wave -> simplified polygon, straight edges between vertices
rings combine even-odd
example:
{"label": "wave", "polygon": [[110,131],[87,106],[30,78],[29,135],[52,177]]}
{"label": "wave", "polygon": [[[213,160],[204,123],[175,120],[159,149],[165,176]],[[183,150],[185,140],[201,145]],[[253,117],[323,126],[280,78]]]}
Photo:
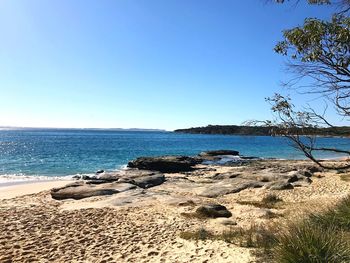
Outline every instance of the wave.
{"label": "wave", "polygon": [[[93,173],[78,173],[70,175],[40,175],[36,174],[34,175],[30,175],[22,173],[6,174],[0,174],[0,187],[5,185],[12,184],[31,182],[52,181],[59,181],[72,180],[86,176],[87,176],[91,177],[95,175],[94,171]],[[106,172],[115,172],[127,169],[127,165],[121,165],[121,166],[113,170]]]}

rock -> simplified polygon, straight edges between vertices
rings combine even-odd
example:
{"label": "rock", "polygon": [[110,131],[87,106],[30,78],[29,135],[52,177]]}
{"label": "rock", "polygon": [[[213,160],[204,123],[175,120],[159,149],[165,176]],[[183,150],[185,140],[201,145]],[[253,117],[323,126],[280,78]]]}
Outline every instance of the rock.
{"label": "rock", "polygon": [[148,176],[144,176],[133,179],[133,184],[134,184],[142,188],[148,188],[156,186],[162,184],[165,180],[165,179],[164,175],[159,173],[160,174],[156,174]]}
{"label": "rock", "polygon": [[292,189],[294,188],[292,184],[287,181],[288,182],[284,181],[278,181],[276,182],[272,182],[265,185],[266,188],[272,190],[285,190]]}
{"label": "rock", "polygon": [[60,200],[69,199],[73,199],[77,200],[89,197],[96,196],[111,195],[122,192],[132,189],[136,188],[136,186],[131,184],[115,183],[108,183],[96,185],[91,184],[87,184],[84,182],[76,182],[78,183],[69,184],[63,187],[59,188],[55,188],[51,190],[51,195],[53,199]]}
{"label": "rock", "polygon": [[156,171],[146,170],[132,169],[129,169],[118,172],[115,176],[118,176],[120,180],[124,178],[135,178],[140,177],[149,176],[157,174],[161,174],[160,172]]}
{"label": "rock", "polygon": [[151,170],[163,172],[167,173],[171,173],[191,171],[194,169],[193,166],[202,162],[201,158],[195,158],[184,156],[162,156],[158,157],[141,157],[128,163],[128,167],[132,168],[136,168],[144,170]]}
{"label": "rock", "polygon": [[80,179],[85,180],[95,180],[96,178],[96,176],[83,175],[82,174]]}
{"label": "rock", "polygon": [[313,174],[314,173],[310,171],[312,170],[304,170],[303,172],[302,170],[302,175],[306,177],[312,177]]}
{"label": "rock", "polygon": [[225,217],[227,218],[232,216],[232,214],[230,211],[229,212],[225,206],[218,204],[206,204],[208,205],[204,205],[197,208],[196,213],[198,215],[204,217],[212,218]]}
{"label": "rock", "polygon": [[99,174],[97,178],[99,180],[106,181],[104,182],[109,182],[118,181],[122,175],[119,173],[101,173],[103,174]]}
{"label": "rock", "polygon": [[87,180],[85,183],[85,184],[90,185],[94,185],[107,183],[108,181],[101,180],[95,179],[97,180]]}
{"label": "rock", "polygon": [[311,166],[313,167],[308,167],[307,170],[308,171],[312,174],[317,172],[321,172],[325,170],[324,169],[318,166]]}
{"label": "rock", "polygon": [[312,183],[312,179],[308,178],[310,177],[306,177],[296,182],[295,182],[291,184],[295,187],[304,187],[308,186]]}
{"label": "rock", "polygon": [[289,178],[287,181],[289,183],[297,182],[300,178],[299,178],[297,174],[295,174],[290,177]]}
{"label": "rock", "polygon": [[237,179],[238,180],[234,179],[223,180],[217,183],[213,184],[208,187],[207,187],[199,193],[200,196],[212,198],[229,194],[233,193],[237,193],[245,189],[250,188],[259,188],[263,186],[264,186],[264,184],[260,182],[251,180],[243,179]]}
{"label": "rock", "polygon": [[240,173],[236,173],[228,172],[226,173],[218,173],[214,174],[211,178],[215,180],[219,180],[228,179],[235,178],[240,175]]}
{"label": "rock", "polygon": [[105,172],[105,171],[101,169],[101,170],[96,171],[95,174],[97,175]]}
{"label": "rock", "polygon": [[239,154],[239,152],[234,150],[213,150],[211,151],[206,151],[199,154],[199,156],[203,157],[212,156],[230,155],[238,156]]}

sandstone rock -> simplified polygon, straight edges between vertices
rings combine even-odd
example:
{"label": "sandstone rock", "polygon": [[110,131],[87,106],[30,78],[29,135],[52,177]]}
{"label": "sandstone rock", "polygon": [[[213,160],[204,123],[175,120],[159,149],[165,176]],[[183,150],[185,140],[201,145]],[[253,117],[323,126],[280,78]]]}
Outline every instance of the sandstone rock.
{"label": "sandstone rock", "polygon": [[201,158],[196,158],[184,156],[162,156],[158,157],[141,157],[128,163],[128,167],[132,168],[136,168],[146,170],[151,170],[169,173],[184,172],[193,170],[193,166],[202,162]]}
{"label": "sandstone rock", "polygon": [[142,188],[148,188],[156,186],[162,184],[165,180],[165,178],[163,174],[154,174],[154,175],[138,177],[138,178],[133,179],[133,184],[134,184]]}
{"label": "sandstone rock", "polygon": [[98,175],[97,179],[102,181],[109,182],[117,181],[121,176],[121,174],[119,173],[103,173]]}
{"label": "sandstone rock", "polygon": [[51,190],[51,194],[52,198],[57,200],[72,199],[76,200],[94,196],[110,195],[136,188],[136,186],[131,184],[113,183],[108,183],[96,185],[91,184],[87,184],[83,182],[76,182],[78,183],[69,184],[63,187],[59,188],[55,188]]}
{"label": "sandstone rock", "polygon": [[228,172],[226,173],[218,173],[214,174],[211,178],[215,180],[219,180],[228,179],[235,178],[240,175],[240,173],[236,173]]}
{"label": "sandstone rock", "polygon": [[225,217],[227,218],[232,216],[232,214],[230,211],[229,212],[225,206],[218,204],[206,204],[208,205],[204,205],[197,208],[196,213],[198,215],[204,217],[212,218]]}
{"label": "sandstone rock", "polygon": [[265,185],[266,188],[272,190],[285,190],[292,189],[294,188],[292,184],[287,181],[288,182],[284,181],[275,181],[277,182],[272,182]]}

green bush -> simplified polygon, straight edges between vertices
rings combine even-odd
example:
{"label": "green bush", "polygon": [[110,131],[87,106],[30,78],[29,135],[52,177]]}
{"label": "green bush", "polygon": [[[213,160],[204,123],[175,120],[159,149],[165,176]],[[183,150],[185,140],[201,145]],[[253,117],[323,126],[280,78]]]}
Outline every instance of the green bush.
{"label": "green bush", "polygon": [[322,226],[324,228],[328,228],[330,227],[335,228],[339,230],[344,230],[349,231],[350,229],[350,197],[348,196],[341,201],[334,207],[333,207],[322,213],[318,214],[314,214],[310,215],[310,221],[315,224],[318,225]]}
{"label": "green bush", "polygon": [[335,227],[329,227],[325,228],[324,226],[315,224],[314,221],[306,220],[299,224],[292,224],[278,236],[278,243],[275,249],[275,258],[277,263],[294,263],[298,262],[309,263],[346,263],[350,262],[350,249],[349,244],[344,237],[342,232],[339,232]]}

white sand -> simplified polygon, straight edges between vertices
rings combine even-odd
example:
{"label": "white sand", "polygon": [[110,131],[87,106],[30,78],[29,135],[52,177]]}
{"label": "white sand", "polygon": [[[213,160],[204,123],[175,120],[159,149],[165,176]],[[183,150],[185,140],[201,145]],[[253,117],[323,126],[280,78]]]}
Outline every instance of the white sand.
{"label": "white sand", "polygon": [[29,182],[22,184],[15,184],[10,186],[0,187],[0,200],[5,199],[9,199],[14,198],[20,196],[38,193],[42,191],[50,190],[51,189],[55,187],[61,187],[73,181],[64,180],[66,181],[59,180],[55,181],[37,182]]}

